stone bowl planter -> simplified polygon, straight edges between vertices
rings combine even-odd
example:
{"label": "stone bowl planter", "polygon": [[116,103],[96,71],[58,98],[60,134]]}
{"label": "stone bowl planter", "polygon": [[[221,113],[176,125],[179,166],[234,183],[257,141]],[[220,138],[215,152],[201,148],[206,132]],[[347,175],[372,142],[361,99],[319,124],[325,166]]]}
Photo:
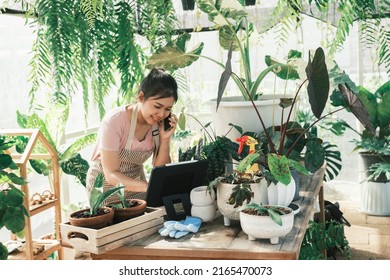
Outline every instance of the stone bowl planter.
{"label": "stone bowl planter", "polygon": [[[294,220],[294,214],[291,208],[282,206],[279,207],[284,208],[290,213],[281,215],[282,222],[281,226],[274,222],[269,215],[261,216],[252,214],[248,214],[242,211],[239,212],[240,216],[240,222],[242,230],[248,235],[249,240],[253,240],[260,239],[269,238],[271,244],[279,244],[279,237],[287,235],[292,229]],[[270,206],[264,205],[265,208]]]}

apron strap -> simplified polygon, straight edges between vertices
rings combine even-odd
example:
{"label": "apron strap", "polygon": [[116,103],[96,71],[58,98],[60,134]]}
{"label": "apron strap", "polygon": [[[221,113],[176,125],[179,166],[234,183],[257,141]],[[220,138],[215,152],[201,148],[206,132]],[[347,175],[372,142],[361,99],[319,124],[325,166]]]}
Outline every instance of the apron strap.
{"label": "apron strap", "polygon": [[132,117],[131,120],[129,133],[128,138],[126,145],[126,149],[131,149],[135,131],[137,119],[138,103],[134,106],[134,108],[132,113]]}
{"label": "apron strap", "polygon": [[159,150],[159,128],[158,124],[156,124],[152,126],[152,133],[154,145],[153,158],[153,164],[154,162]]}
{"label": "apron strap", "polygon": [[[131,149],[132,144],[134,137],[136,125],[136,121],[138,108],[138,103],[137,103],[134,108],[132,114],[131,122],[130,127],[128,138],[126,145],[126,149]],[[156,124],[152,126],[152,133],[154,145],[153,156],[153,163],[158,153],[159,147],[159,126],[160,125]]]}

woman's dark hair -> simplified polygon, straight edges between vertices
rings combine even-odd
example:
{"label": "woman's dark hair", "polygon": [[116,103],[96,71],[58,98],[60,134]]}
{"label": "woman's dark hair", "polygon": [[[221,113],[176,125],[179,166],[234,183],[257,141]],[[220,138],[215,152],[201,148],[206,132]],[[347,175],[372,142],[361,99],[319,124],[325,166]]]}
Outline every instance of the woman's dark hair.
{"label": "woman's dark hair", "polygon": [[178,99],[178,95],[177,91],[178,87],[176,82],[174,78],[163,69],[161,68],[153,68],[140,84],[140,92],[143,91],[145,100],[152,97],[155,99],[173,97],[176,103]]}

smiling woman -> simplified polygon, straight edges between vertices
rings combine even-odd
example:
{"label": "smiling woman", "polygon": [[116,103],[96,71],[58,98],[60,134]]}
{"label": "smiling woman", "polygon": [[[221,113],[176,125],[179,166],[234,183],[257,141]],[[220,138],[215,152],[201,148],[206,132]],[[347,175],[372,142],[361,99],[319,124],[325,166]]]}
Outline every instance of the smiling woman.
{"label": "smiling woman", "polygon": [[[161,68],[153,68],[141,83],[138,95],[138,103],[126,105],[111,110],[103,119],[99,129],[99,136],[92,157],[92,163],[87,175],[87,191],[92,190],[96,177],[100,172],[104,174],[104,192],[118,184],[125,185],[125,198],[144,198],[147,184],[143,167],[143,163],[153,155],[153,166],[163,165],[171,161],[169,154],[170,139],[176,129],[177,117],[171,113],[172,108],[178,97],[176,80]],[[165,130],[162,121],[167,117],[171,130]],[[107,203],[119,199],[113,195]]]}

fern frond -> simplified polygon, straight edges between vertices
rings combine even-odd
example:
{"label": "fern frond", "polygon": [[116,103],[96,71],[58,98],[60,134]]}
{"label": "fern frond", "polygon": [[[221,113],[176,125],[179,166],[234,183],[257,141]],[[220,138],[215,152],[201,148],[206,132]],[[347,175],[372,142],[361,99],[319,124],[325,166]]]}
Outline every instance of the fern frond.
{"label": "fern frond", "polygon": [[120,90],[122,98],[128,101],[136,94],[136,89],[141,80],[143,79],[145,70],[146,58],[142,51],[141,46],[136,43],[137,25],[136,12],[135,14],[136,8],[135,4],[131,5],[125,2],[121,2],[116,5],[115,13],[118,22],[118,26],[115,39],[115,43],[118,47],[118,58],[117,67],[121,76],[121,83]]}
{"label": "fern frond", "polygon": [[50,54],[48,50],[49,46],[45,36],[44,37],[45,28],[41,25],[39,25],[35,20],[34,24],[36,27],[36,38],[34,42],[32,47],[32,51],[33,55],[29,63],[30,70],[29,77],[29,81],[33,84],[29,92],[30,106],[29,110],[32,111],[37,109],[36,98],[36,94],[42,84],[48,84],[49,82],[47,79],[50,74],[51,70],[50,65]]}
{"label": "fern frond", "polygon": [[76,35],[75,32],[74,12],[73,1],[40,0],[37,5],[37,11],[39,15],[38,22],[46,26],[45,34],[47,42],[50,42],[49,49],[52,56],[51,66],[53,73],[55,92],[63,92],[69,95],[74,89],[74,68],[72,62],[73,51],[72,46],[75,42]]}
{"label": "fern frond", "polygon": [[113,5],[106,4],[103,8],[102,14],[96,18],[95,27],[93,30],[94,42],[91,51],[91,56],[94,57],[92,72],[92,88],[94,101],[98,106],[100,118],[102,118],[105,114],[104,98],[109,94],[112,86],[116,84],[114,76],[115,63],[118,56],[117,51],[117,47],[115,43],[115,36],[117,28],[117,22],[112,20],[115,16],[115,10]]}
{"label": "fern frond", "polygon": [[84,14],[87,19],[88,23],[91,28],[94,27],[95,22],[97,13],[98,12],[97,9],[99,6],[100,10],[101,13],[102,9],[102,0],[80,0],[80,8],[81,10]]}
{"label": "fern frond", "polygon": [[379,42],[379,64],[385,66],[388,75],[390,78],[390,31],[386,30],[382,25],[380,29]]}

